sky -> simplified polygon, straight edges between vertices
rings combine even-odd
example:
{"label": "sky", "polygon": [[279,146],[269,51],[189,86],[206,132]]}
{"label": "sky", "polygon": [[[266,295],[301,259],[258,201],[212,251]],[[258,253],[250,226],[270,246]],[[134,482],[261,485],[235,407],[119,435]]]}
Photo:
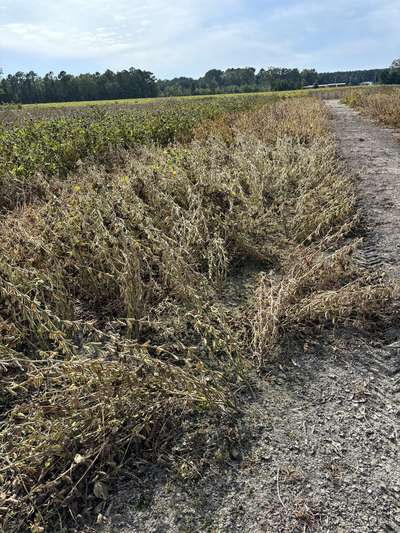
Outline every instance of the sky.
{"label": "sky", "polygon": [[225,69],[229,67],[250,66],[257,68],[272,66],[307,68],[315,68],[319,71],[330,71],[387,67],[400,53],[400,0],[125,0],[0,0],[0,67],[6,73],[33,70],[40,74],[65,70],[72,73],[103,71],[108,68],[115,70],[133,67],[152,71],[158,78],[171,78],[177,76],[199,77],[212,68]]}

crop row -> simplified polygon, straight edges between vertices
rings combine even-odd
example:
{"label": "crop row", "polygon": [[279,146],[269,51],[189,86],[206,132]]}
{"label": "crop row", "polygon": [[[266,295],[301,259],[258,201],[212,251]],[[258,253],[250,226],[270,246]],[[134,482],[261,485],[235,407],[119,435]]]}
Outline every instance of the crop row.
{"label": "crop row", "polygon": [[52,177],[64,179],[71,171],[75,170],[84,162],[105,163],[111,161],[119,151],[129,149],[138,144],[156,144],[165,145],[172,142],[190,140],[196,127],[202,122],[215,119],[225,113],[236,113],[255,108],[271,100],[272,96],[248,96],[242,97],[167,102],[156,106],[112,106],[65,111],[60,112],[49,110],[35,114],[23,112],[18,118],[6,119],[4,114],[0,122],[0,208],[11,208],[22,199],[41,192],[44,184]]}

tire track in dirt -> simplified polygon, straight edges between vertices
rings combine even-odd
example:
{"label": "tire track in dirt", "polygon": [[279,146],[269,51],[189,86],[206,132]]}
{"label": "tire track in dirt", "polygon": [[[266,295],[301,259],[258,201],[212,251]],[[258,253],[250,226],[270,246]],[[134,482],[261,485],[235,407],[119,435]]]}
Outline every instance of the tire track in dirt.
{"label": "tire track in dirt", "polygon": [[[250,402],[242,422],[242,446],[231,460],[193,480],[166,479],[162,469],[149,469],[147,486],[129,483],[122,487],[114,503],[112,516],[100,531],[112,533],[226,533],[297,533],[308,532],[331,533],[400,533],[400,327],[386,331],[386,342],[362,339],[350,331],[334,334],[322,343],[303,347],[288,346],[286,363],[271,365],[265,380],[260,380],[257,400]],[[328,101],[341,155],[355,177],[366,232],[361,261],[372,267],[382,269],[392,278],[400,278],[400,144],[391,130],[379,127],[337,101]],[[147,496],[143,505],[143,491]]]}

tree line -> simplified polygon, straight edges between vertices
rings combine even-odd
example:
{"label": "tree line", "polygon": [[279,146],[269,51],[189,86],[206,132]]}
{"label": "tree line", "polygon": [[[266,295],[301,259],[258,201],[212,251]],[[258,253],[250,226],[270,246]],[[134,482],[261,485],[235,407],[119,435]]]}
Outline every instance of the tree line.
{"label": "tree line", "polygon": [[326,73],[319,73],[313,69],[306,69],[301,71],[294,69],[271,67],[267,69],[262,69],[258,72],[253,68],[232,68],[224,71],[215,69],[209,71],[202,77],[197,80],[190,78],[182,77],[169,80],[159,80],[158,85],[161,95],[165,96],[219,93],[232,93],[266,91],[293,90],[314,85],[333,83],[346,83],[356,85],[366,81],[379,82],[385,69],[362,70]]}
{"label": "tree line", "polygon": [[131,68],[115,73],[109,69],[103,73],[72,75],[62,71],[57,75],[51,72],[42,77],[31,71],[27,73],[19,72],[2,77],[0,81],[0,102],[9,103],[36,103],[77,101],[151,97],[158,96],[159,92],[156,80],[152,73],[138,69]]}
{"label": "tree line", "polygon": [[287,90],[299,89],[306,86],[334,83],[344,83],[355,85],[365,82],[392,83],[400,83],[400,61],[395,60],[389,69],[380,69],[319,73],[313,69],[303,70],[271,67],[267,69],[262,68],[257,72],[255,68],[230,68],[226,70],[212,69],[200,78],[180,77],[169,80],[159,80],[150,72],[133,68],[116,72],[108,70],[103,73],[72,75],[63,71],[56,75],[52,71],[42,77],[32,71],[27,73],[19,72],[0,77],[0,103],[29,103],[120,99],[162,96],[179,96]]}

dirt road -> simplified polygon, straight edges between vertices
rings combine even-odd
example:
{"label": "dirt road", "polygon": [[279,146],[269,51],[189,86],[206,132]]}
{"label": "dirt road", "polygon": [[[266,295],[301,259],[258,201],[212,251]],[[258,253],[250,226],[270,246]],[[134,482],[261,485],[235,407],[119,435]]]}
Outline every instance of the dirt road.
{"label": "dirt road", "polygon": [[357,112],[336,100],[325,102],[333,115],[332,126],[336,134],[340,150],[355,178],[358,190],[360,206],[364,219],[367,235],[367,245],[364,251],[369,261],[377,265],[382,264],[391,277],[400,277],[400,134],[376,125],[372,121],[360,116]]}
{"label": "dirt road", "polygon": [[[400,341],[400,330],[391,329],[384,342],[361,340],[351,332],[343,333],[320,344],[290,354],[285,364],[273,366],[260,384],[257,400],[250,403],[242,424],[243,445],[223,467],[211,469],[197,480],[164,482],[162,470],[154,470],[153,490],[149,489],[144,503],[142,491],[133,482],[124,487],[114,501],[112,522],[101,531],[126,533],[225,532],[249,533],[306,532],[378,533],[400,531]],[[354,174],[367,232],[363,260],[386,270],[393,277],[400,276],[400,144],[393,132],[379,127],[336,101],[329,101],[328,105],[332,114],[332,126],[337,135],[341,153]]]}

